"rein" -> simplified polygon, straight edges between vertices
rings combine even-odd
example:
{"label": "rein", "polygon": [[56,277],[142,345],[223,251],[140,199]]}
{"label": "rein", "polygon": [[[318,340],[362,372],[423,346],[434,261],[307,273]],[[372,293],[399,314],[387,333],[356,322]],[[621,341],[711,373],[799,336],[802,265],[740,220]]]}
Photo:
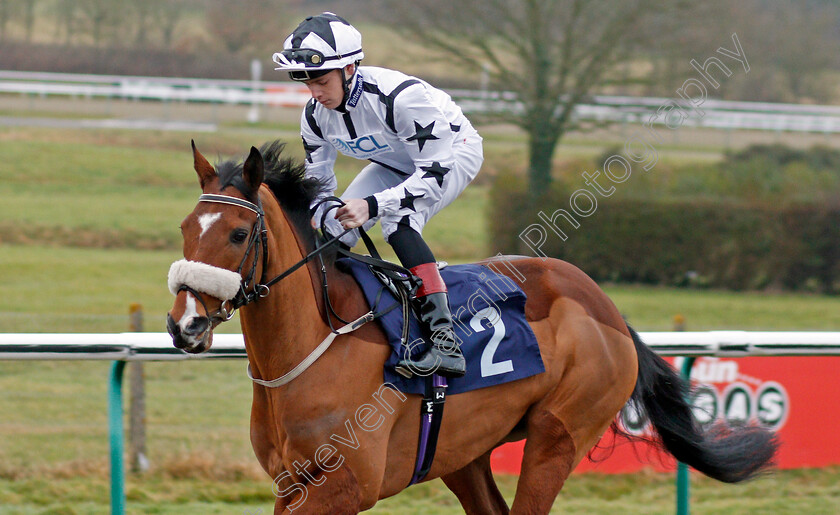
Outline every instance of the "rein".
{"label": "rein", "polygon": [[[252,211],[258,217],[251,230],[247,248],[236,272],[241,275],[249,256],[254,252],[254,259],[247,277],[241,280],[239,289],[233,298],[224,300],[216,312],[210,313],[200,293],[186,284],[181,284],[176,291],[187,291],[199,300],[211,320],[229,321],[238,309],[269,295],[271,287],[297,270],[317,256],[320,261],[322,290],[327,311],[327,321],[331,332],[305,359],[290,371],[279,378],[268,381],[253,377],[249,363],[247,370],[248,377],[258,384],[268,387],[278,387],[288,383],[300,375],[326,351],[337,336],[351,332],[396,308],[397,303],[382,311],[376,311],[379,298],[371,310],[352,322],[347,322],[336,313],[332,306],[328,292],[327,271],[322,254],[329,247],[338,243],[341,237],[353,230],[352,228],[328,239],[286,270],[269,280],[265,280],[266,264],[268,260],[267,231],[264,211],[261,204],[230,196],[215,194],[201,194],[198,202],[222,203],[239,207]],[[359,255],[339,246],[338,254],[364,262],[392,280],[395,285],[402,284],[399,297],[403,312],[407,314],[409,297],[420,285],[419,280],[408,269],[382,259],[364,230],[359,226],[359,234],[372,256]],[[326,214],[344,203],[338,197],[326,197],[312,208],[313,212],[324,202],[333,202],[337,204],[326,209],[321,218],[322,234],[329,235],[325,227]],[[260,254],[262,255],[263,267],[259,282],[255,280]],[[346,325],[337,329],[332,326],[331,314]]]}

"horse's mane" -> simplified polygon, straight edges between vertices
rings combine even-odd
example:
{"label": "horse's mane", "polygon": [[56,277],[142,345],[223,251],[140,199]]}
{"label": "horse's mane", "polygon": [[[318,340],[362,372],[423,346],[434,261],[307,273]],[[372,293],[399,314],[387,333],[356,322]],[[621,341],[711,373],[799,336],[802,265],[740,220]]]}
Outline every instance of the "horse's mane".
{"label": "horse's mane", "polygon": [[[329,189],[324,182],[314,177],[306,177],[304,164],[288,156],[282,155],[286,144],[278,140],[263,144],[260,149],[264,162],[264,182],[269,188],[302,239],[308,252],[315,248],[317,234],[311,227],[310,206],[313,200]],[[242,177],[244,160],[229,160],[217,164],[216,168],[222,188],[232,185],[248,197],[252,202],[256,201],[256,192],[251,192]]]}

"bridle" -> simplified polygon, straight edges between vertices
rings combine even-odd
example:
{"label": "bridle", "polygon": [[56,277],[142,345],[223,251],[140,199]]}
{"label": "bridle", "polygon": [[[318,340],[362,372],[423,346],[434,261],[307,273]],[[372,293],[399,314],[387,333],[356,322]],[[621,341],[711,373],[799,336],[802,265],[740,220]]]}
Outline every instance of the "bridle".
{"label": "bridle", "polygon": [[[186,285],[180,285],[179,291],[184,290],[189,292],[199,300],[211,320],[228,321],[233,317],[237,309],[256,301],[269,295],[271,286],[288,276],[314,257],[319,255],[328,247],[338,241],[338,237],[332,239],[321,246],[277,276],[267,281],[265,264],[268,259],[267,228],[265,222],[265,214],[259,199],[254,203],[250,201],[227,195],[213,194],[201,194],[198,201],[231,205],[246,209],[256,214],[257,218],[250,231],[245,252],[236,271],[241,276],[244,268],[252,252],[254,257],[247,275],[241,280],[239,290],[232,299],[224,300],[216,312],[210,313],[199,292]],[[264,265],[259,280],[255,280],[260,257]]]}
{"label": "bridle", "polygon": [[239,290],[232,299],[223,300],[218,310],[211,314],[200,293],[186,284],[179,285],[178,291],[187,291],[197,298],[204,308],[207,315],[212,321],[229,321],[234,315],[236,310],[245,305],[269,294],[269,288],[275,281],[266,284],[264,280],[265,272],[264,268],[259,281],[255,281],[255,278],[259,260],[258,256],[262,250],[263,263],[267,262],[268,253],[267,242],[267,230],[264,218],[264,212],[260,202],[256,204],[246,200],[226,195],[212,194],[201,194],[198,202],[205,202],[225,204],[244,208],[256,214],[257,219],[250,231],[246,250],[236,271],[241,276],[246,263],[252,252],[255,256],[247,276],[241,280]]}

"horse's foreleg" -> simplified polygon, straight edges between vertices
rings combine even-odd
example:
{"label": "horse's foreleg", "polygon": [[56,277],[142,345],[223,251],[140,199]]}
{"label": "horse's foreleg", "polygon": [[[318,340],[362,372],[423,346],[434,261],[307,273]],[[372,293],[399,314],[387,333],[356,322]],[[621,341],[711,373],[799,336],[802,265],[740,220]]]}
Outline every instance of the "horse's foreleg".
{"label": "horse's foreleg", "polygon": [[287,482],[282,485],[283,489],[278,488],[275,494],[278,498],[275,504],[274,515],[318,515],[322,514],[349,515],[354,515],[362,511],[362,494],[360,486],[354,474],[346,467],[342,467],[326,474],[320,473],[311,477],[309,483],[295,483],[291,485]]}
{"label": "horse's foreleg", "polygon": [[268,389],[255,383],[253,387],[253,395],[250,426],[250,440],[256,457],[263,469],[270,475],[281,466],[280,445],[275,427],[274,420],[270,410],[268,393]]}
{"label": "horse's foreleg", "polygon": [[566,479],[572,471],[575,463],[576,447],[571,435],[560,419],[548,411],[534,406],[527,419],[528,437],[524,448],[522,467],[511,512],[513,514],[548,514]]}
{"label": "horse's foreleg", "polygon": [[493,478],[490,466],[490,460],[491,450],[486,453],[461,469],[457,471],[442,477],[443,482],[457,497],[467,515],[478,514],[492,515],[497,514],[507,515],[510,511]]}

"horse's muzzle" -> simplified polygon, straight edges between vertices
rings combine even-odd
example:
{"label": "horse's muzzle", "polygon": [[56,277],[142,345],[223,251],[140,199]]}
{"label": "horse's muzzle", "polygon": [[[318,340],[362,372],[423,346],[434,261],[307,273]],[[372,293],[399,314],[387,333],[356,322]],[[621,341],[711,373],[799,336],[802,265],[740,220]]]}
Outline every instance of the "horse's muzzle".
{"label": "horse's muzzle", "polygon": [[190,353],[200,353],[206,351],[210,345],[210,320],[206,317],[192,317],[186,327],[182,329],[176,321],[172,318],[171,314],[167,314],[167,319],[166,323],[168,332],[172,338],[173,344],[176,348],[180,349]]}

